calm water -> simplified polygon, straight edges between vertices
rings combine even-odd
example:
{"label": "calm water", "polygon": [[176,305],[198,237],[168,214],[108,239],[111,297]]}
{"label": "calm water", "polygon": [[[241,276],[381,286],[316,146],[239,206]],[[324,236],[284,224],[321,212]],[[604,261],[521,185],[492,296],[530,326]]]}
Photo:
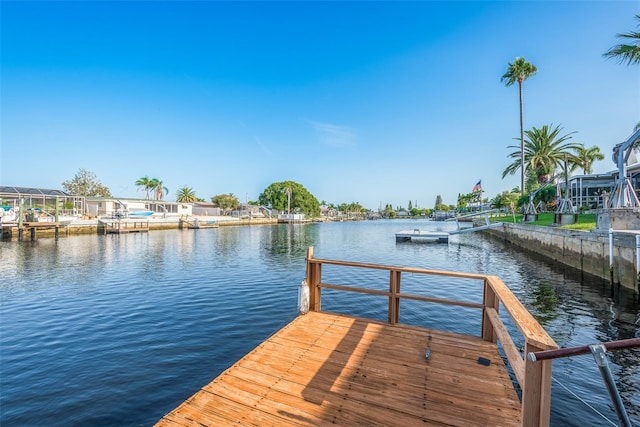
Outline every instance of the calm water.
{"label": "calm water", "polygon": [[[219,228],[207,230],[173,230],[117,236],[77,236],[28,242],[0,242],[0,425],[5,426],[149,426],[297,315],[297,289],[304,276],[306,247],[315,246],[315,257],[493,274],[500,276],[541,322],[561,347],[640,336],[640,311],[635,294],[618,290],[612,298],[609,283],[503,245],[500,241],[475,233],[452,237],[449,244],[396,244],[394,234],[402,229],[455,227],[451,224],[397,220],[368,222]],[[591,354],[554,361],[552,425],[609,425],[617,420],[601,377]],[[609,362],[632,422],[640,425],[640,350],[609,353]],[[401,321],[478,335],[477,312],[449,310],[438,314],[434,307],[402,303]],[[335,297],[331,292],[323,292],[323,308],[386,319],[386,301],[364,296]],[[403,276],[403,290],[433,288],[431,295],[458,295],[477,300],[481,299],[473,284],[430,282]],[[325,281],[348,284],[359,280],[348,275],[330,281],[332,271],[325,271]]]}

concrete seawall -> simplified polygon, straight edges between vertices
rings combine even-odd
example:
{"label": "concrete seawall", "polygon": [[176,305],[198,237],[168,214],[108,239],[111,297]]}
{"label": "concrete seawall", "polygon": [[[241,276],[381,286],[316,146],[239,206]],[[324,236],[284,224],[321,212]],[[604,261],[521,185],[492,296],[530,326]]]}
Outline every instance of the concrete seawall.
{"label": "concrete seawall", "polygon": [[[480,232],[491,235],[506,242],[542,255],[556,261],[579,269],[605,279],[610,279],[609,256],[609,237],[607,232],[592,231],[588,232],[541,226],[514,224],[504,224],[504,227],[485,230]],[[634,234],[620,233],[614,233],[614,282],[630,289],[638,291],[638,283],[636,271],[636,246]]]}
{"label": "concrete seawall", "polygon": [[[59,236],[65,236],[88,234],[104,234],[104,227],[97,219],[92,219],[88,220],[76,220],[67,225],[59,227]],[[250,218],[218,217],[199,217],[204,222],[215,220],[219,227],[249,225],[266,225],[277,224],[277,218]],[[153,218],[149,219],[148,226],[148,231],[157,230],[180,229],[180,217],[169,217],[167,218]],[[6,226],[2,228],[2,234],[0,237],[3,240],[18,240],[18,230],[17,226],[9,227]],[[55,230],[52,228],[38,230],[36,234],[36,238],[51,238],[55,236]],[[24,239],[27,240],[31,238],[25,234]]]}

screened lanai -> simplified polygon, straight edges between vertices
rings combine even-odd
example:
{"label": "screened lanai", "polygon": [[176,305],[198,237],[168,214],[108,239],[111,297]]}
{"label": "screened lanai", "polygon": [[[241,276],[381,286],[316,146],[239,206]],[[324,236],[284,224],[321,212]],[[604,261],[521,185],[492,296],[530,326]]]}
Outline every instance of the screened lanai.
{"label": "screened lanai", "polygon": [[56,210],[56,203],[60,213],[75,215],[85,213],[85,197],[72,195],[60,190],[24,187],[0,186],[0,205],[18,209],[21,199],[24,208],[38,208],[51,213]]}
{"label": "screened lanai", "polygon": [[[573,206],[580,207],[584,206],[591,209],[603,208],[605,205],[605,199],[611,192],[618,177],[618,171],[614,170],[606,173],[586,175],[577,175],[570,178],[569,183]],[[638,195],[640,192],[640,163],[635,163],[627,167],[627,172],[632,186]]]}

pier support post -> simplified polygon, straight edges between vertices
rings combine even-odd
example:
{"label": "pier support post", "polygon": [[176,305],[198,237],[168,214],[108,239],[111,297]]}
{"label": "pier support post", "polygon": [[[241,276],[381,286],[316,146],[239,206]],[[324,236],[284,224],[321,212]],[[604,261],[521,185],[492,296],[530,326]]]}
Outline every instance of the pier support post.
{"label": "pier support post", "polygon": [[400,299],[396,296],[400,292],[401,272],[392,270],[390,272],[390,279],[389,290],[390,294],[389,298],[388,319],[388,323],[394,325],[399,322],[399,309]]}
{"label": "pier support post", "polygon": [[495,342],[497,341],[497,335],[487,313],[487,308],[494,308],[498,313],[500,301],[494,290],[488,280],[484,279],[484,285],[483,306],[484,304],[482,319],[482,338],[484,341]]}
{"label": "pier support post", "polygon": [[309,288],[309,310],[317,312],[321,311],[321,288],[318,286],[321,281],[321,270],[322,264],[310,262],[313,258],[313,247],[309,247],[307,251],[307,281]]}
{"label": "pier support post", "polygon": [[[525,376],[524,385],[522,391],[522,405],[521,410],[522,422],[521,426],[549,426],[550,418],[552,366],[552,360],[545,360],[534,362],[525,357]],[[525,354],[529,354],[529,352],[543,350],[542,348],[537,347],[528,341],[525,345]]]}

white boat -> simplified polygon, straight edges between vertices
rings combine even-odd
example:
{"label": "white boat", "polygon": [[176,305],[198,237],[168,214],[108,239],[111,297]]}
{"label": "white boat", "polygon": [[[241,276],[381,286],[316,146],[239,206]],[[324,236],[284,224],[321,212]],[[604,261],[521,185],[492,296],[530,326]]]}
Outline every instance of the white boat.
{"label": "white boat", "polygon": [[129,217],[148,217],[152,216],[155,212],[147,210],[132,210],[127,213]]}
{"label": "white boat", "polygon": [[[58,218],[58,224],[62,225],[66,225],[79,218],[76,216],[71,216],[59,215]],[[55,216],[51,215],[47,215],[43,216],[39,216],[34,218],[35,222],[56,222],[55,220]]]}
{"label": "white boat", "polygon": [[13,222],[17,221],[17,211],[11,206],[5,205],[0,207],[0,223]]}

